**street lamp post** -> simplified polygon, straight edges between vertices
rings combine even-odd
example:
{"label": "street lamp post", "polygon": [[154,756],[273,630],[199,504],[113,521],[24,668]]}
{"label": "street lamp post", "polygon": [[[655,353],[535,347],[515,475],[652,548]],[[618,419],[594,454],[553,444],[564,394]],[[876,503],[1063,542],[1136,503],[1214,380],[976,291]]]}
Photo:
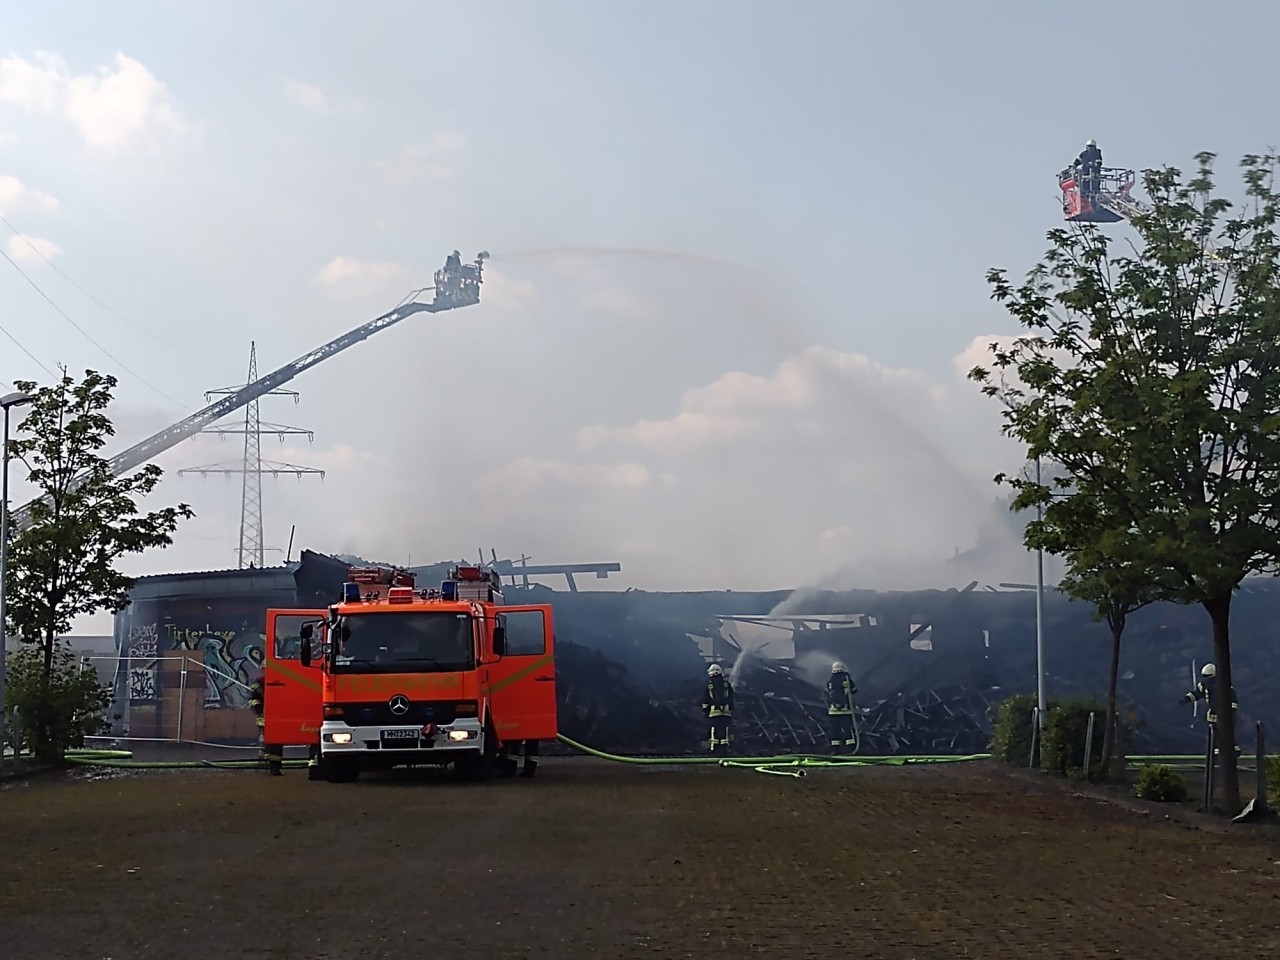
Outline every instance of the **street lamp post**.
{"label": "street lamp post", "polygon": [[[1041,733],[1045,727],[1046,701],[1043,632],[1043,595],[1044,591],[1043,548],[1037,548],[1036,609],[1036,652],[1037,664],[1038,722]],[[1037,486],[1041,484],[1041,463],[1038,456],[1035,461],[1035,478]],[[1043,507],[1037,503],[1037,520],[1043,520]]]}
{"label": "street lamp post", "polygon": [[[23,391],[17,391],[0,396],[0,406],[3,410],[3,442],[0,446],[0,731],[4,728],[7,708],[6,693],[6,648],[7,642],[5,592],[7,576],[9,493],[9,460],[10,408],[30,403],[34,400],[34,396]],[[3,769],[4,755],[3,740],[0,736],[0,769]]]}

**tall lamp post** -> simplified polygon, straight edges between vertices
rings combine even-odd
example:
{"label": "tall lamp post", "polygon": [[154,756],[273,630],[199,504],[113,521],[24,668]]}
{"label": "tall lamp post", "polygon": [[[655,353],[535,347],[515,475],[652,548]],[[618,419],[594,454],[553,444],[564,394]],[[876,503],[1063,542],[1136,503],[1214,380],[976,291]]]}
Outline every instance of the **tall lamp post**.
{"label": "tall lamp post", "polygon": [[[10,408],[30,403],[36,398],[32,395],[21,390],[0,396],[0,406],[3,410],[3,443],[0,447],[0,731],[4,728],[4,720],[7,708],[6,693],[6,646],[7,642],[5,592],[7,573],[9,494],[9,456]],[[0,738],[0,769],[3,769],[4,755],[2,738]]]}
{"label": "tall lamp post", "polygon": [[[1038,709],[1037,714],[1040,731],[1043,732],[1045,723],[1046,705],[1043,632],[1043,595],[1044,591],[1043,548],[1037,548],[1036,609],[1036,646]],[[1037,485],[1041,485],[1041,462],[1038,456],[1035,461],[1035,480]],[[1037,503],[1037,520],[1043,520],[1043,507]]]}

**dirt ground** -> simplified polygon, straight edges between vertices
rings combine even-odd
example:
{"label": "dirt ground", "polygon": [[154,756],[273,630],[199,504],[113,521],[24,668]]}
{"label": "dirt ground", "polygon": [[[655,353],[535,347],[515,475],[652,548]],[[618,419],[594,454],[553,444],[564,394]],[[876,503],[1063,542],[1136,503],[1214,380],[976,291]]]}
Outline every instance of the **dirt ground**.
{"label": "dirt ground", "polygon": [[802,780],[713,768],[627,767],[589,759],[546,759],[537,779],[466,785],[434,772],[364,778],[353,786],[308,782],[302,770],[271,779],[263,773],[204,770],[131,774],[112,778],[48,777],[0,787],[0,955],[9,958],[271,957],[326,958],[432,956],[519,957],[682,957],[1092,958],[1262,957],[1280,954],[1280,844],[1237,828],[1208,833],[1006,774],[989,764],[815,771]]}

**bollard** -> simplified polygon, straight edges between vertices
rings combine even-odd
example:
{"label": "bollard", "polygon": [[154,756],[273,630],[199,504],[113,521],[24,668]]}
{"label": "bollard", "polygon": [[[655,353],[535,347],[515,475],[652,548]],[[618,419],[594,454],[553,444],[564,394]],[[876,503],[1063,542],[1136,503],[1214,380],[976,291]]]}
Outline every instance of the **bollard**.
{"label": "bollard", "polygon": [[1215,777],[1215,746],[1216,740],[1214,724],[1209,724],[1207,729],[1204,801],[1203,811],[1207,813],[1212,812],[1212,800],[1214,795]]}
{"label": "bollard", "polygon": [[1035,767],[1035,762],[1039,731],[1039,712],[1038,707],[1033,707],[1031,714],[1031,744],[1028,762],[1028,769]]}
{"label": "bollard", "polygon": [[1085,747],[1083,766],[1085,779],[1089,779],[1091,763],[1091,755],[1095,724],[1095,712],[1090,712],[1088,718]]}
{"label": "bollard", "polygon": [[1267,811],[1267,789],[1266,766],[1265,735],[1262,721],[1256,721],[1256,793],[1255,810],[1260,815],[1265,815]]}

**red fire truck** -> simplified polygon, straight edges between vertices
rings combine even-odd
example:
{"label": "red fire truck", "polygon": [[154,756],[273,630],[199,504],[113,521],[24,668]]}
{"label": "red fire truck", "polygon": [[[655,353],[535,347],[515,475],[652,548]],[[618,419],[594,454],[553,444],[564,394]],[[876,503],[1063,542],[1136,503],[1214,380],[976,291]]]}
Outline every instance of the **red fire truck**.
{"label": "red fire truck", "polygon": [[412,573],[382,568],[352,568],[341,599],[324,610],[278,609],[268,610],[264,741],[271,744],[304,745],[318,750],[320,778],[335,782],[353,782],[361,772],[410,765],[454,765],[459,772],[475,779],[489,775],[510,746],[554,739],[557,731],[553,620],[550,605],[505,605],[497,573],[476,566],[457,566],[438,589],[417,590]]}

